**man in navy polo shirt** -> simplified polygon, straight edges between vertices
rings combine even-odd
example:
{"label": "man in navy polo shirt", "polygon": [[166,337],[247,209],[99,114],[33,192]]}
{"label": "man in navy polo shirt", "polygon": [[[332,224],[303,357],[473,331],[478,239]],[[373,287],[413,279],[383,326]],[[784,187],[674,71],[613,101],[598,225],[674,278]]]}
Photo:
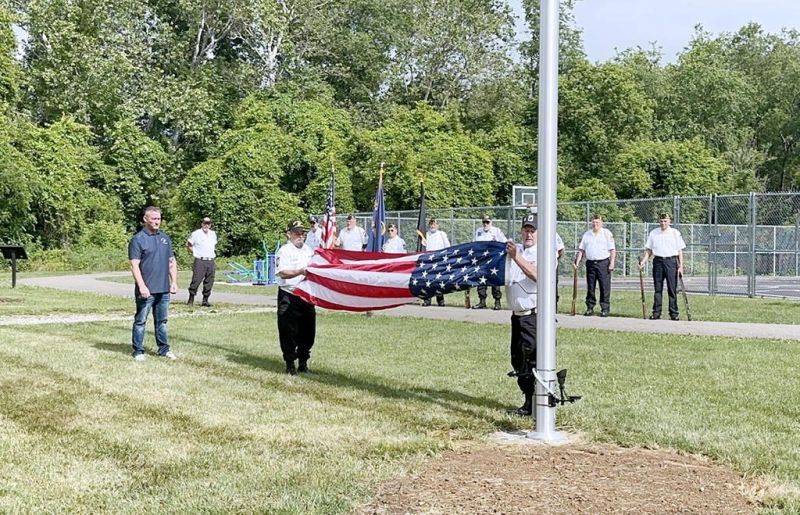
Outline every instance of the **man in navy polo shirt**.
{"label": "man in navy polo shirt", "polygon": [[132,274],[135,280],[136,312],[132,332],[133,359],[143,362],[146,358],[143,342],[146,322],[152,308],[154,314],[155,332],[158,349],[158,355],[173,360],[178,359],[168,346],[167,325],[170,294],[177,293],[177,267],[170,237],[159,230],[161,223],[161,211],[159,207],[150,206],[145,209],[143,220],[145,225],[130,241],[128,251]]}

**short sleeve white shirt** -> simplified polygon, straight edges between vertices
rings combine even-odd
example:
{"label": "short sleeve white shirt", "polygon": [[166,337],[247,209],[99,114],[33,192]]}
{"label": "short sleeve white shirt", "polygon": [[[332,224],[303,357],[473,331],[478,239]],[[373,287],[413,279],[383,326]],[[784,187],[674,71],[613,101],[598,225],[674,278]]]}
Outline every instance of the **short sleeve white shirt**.
{"label": "short sleeve white shirt", "polygon": [[679,230],[670,227],[664,232],[660,227],[650,231],[645,247],[651,250],[654,256],[661,257],[670,257],[677,256],[686,246],[686,245]]}
{"label": "short sleeve white shirt", "polygon": [[498,228],[492,225],[485,229],[482,227],[477,230],[475,236],[474,241],[497,241],[502,243],[506,242],[507,239],[503,232]]}
{"label": "short sleeve white shirt", "polygon": [[615,242],[612,234],[607,228],[602,228],[596,233],[591,230],[585,232],[578,247],[579,250],[583,251],[587,260],[596,261],[606,259],[610,257],[610,252],[615,249]]}
{"label": "short sleeve white shirt", "polygon": [[316,227],[316,228],[309,231],[306,236],[305,244],[309,246],[312,250],[318,248],[321,244],[321,240],[322,230],[320,227]]}
{"label": "short sleeve white shirt", "polygon": [[198,229],[192,232],[188,240],[192,247],[192,253],[195,258],[205,258],[207,259],[216,257],[215,251],[215,247],[217,243],[217,237],[215,231],[209,230],[207,233],[201,229]]}
{"label": "short sleeve white shirt", "polygon": [[356,225],[353,229],[346,228],[340,232],[339,236],[341,244],[341,248],[344,250],[359,251],[363,250],[364,245],[367,243],[366,231],[362,228]]}
{"label": "short sleeve white shirt", "polygon": [[402,254],[406,253],[405,241],[397,235],[396,237],[387,239],[383,246],[383,253],[398,253]]}
{"label": "short sleeve white shirt", "polygon": [[438,230],[435,232],[428,231],[426,234],[426,251],[434,251],[443,249],[451,246],[447,235],[444,231]]}
{"label": "short sleeve white shirt", "polygon": [[[276,272],[301,269],[307,266],[315,253],[309,246],[304,244],[301,248],[296,247],[293,243],[288,242],[279,249],[276,258]],[[288,279],[284,279],[276,274],[276,282],[280,288],[288,292],[292,292],[295,286],[305,278],[301,275]]]}
{"label": "short sleeve white shirt", "polygon": [[555,242],[556,250],[557,254],[562,251],[565,250],[565,246],[563,240],[558,233],[556,233],[555,238]]}
{"label": "short sleeve white shirt", "polygon": [[[520,267],[514,261],[509,258],[510,264],[507,270],[507,276],[506,281],[508,285],[506,288],[506,295],[512,311],[524,311],[536,308],[537,283],[526,276]],[[537,246],[534,245],[526,249],[520,244],[516,244],[517,252],[527,261],[536,265],[537,259]]]}

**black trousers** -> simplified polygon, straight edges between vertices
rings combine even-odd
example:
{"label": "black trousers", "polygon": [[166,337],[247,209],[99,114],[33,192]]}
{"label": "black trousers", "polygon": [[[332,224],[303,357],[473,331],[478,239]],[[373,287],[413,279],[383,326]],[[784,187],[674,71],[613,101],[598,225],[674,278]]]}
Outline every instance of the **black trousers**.
{"label": "black trousers", "polygon": [[[484,285],[478,285],[477,290],[479,300],[484,302],[487,297],[487,292],[488,286]],[[492,286],[492,297],[496,300],[500,300],[502,297],[502,292],[501,288],[496,286]]]}
{"label": "black trousers", "polygon": [[601,311],[608,311],[610,307],[611,274],[608,269],[609,263],[609,258],[602,260],[586,260],[586,267],[587,288],[586,301],[587,309],[592,310],[597,303],[595,292],[597,284],[599,282],[600,298]]}
{"label": "black trousers", "polygon": [[529,315],[520,316],[516,315],[511,315],[511,337],[510,350],[511,364],[515,372],[523,376],[517,376],[517,382],[520,389],[525,395],[533,395],[535,390],[535,380],[531,372],[536,369],[536,333],[537,329],[536,312]]}
{"label": "black trousers", "polygon": [[199,286],[202,281],[203,284],[202,296],[205,300],[209,297],[214,284],[216,267],[214,260],[203,260],[195,257],[193,264],[192,271],[192,278],[188,290],[189,294],[192,296],[196,295]]}
{"label": "black trousers", "polygon": [[284,361],[293,362],[296,358],[300,361],[307,361],[310,356],[310,351],[314,344],[315,334],[315,322],[316,318],[315,307],[302,299],[279,288],[277,300],[277,321],[280,345]]}
{"label": "black trousers", "polygon": [[671,257],[654,257],[653,263],[654,293],[653,315],[660,316],[662,311],[663,284],[666,279],[669,300],[669,313],[672,318],[678,317],[677,287],[678,277],[678,263],[676,255]]}

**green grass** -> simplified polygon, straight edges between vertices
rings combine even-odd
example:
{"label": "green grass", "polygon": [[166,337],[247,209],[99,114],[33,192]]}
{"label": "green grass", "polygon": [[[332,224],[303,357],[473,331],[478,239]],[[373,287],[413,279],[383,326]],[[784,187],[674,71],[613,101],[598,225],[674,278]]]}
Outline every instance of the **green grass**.
{"label": "green grass", "polygon": [[[19,285],[15,288],[0,289],[0,316],[35,316],[66,315],[126,315],[133,316],[135,309],[132,285],[130,298],[113,295],[101,295],[79,292],[67,292],[56,289]],[[170,312],[174,314],[207,314],[212,310],[216,312],[236,310],[242,306],[214,302],[212,309],[185,305],[186,297],[185,291],[179,293],[171,303]]]}
{"label": "green grass", "polygon": [[16,288],[0,288],[0,316],[9,315],[38,315],[61,314],[107,314],[111,315],[128,313],[132,315],[133,311],[133,300],[119,297],[77,292],[68,293],[60,290],[27,286],[18,284]]}
{"label": "green grass", "polygon": [[[768,323],[785,324],[800,324],[800,302],[795,300],[699,295],[688,295],[689,305],[693,320],[702,321]],[[611,316],[642,318],[641,292],[611,290]],[[571,288],[568,294],[562,287],[559,308],[560,313],[569,313],[571,306]],[[585,310],[585,289],[579,289],[576,302],[576,314],[581,315]],[[645,300],[646,315],[650,316],[653,300],[653,293],[646,291]],[[678,304],[681,320],[687,319],[683,297],[679,294]],[[669,319],[667,308],[668,298],[665,290],[663,297],[663,307],[662,318]],[[599,315],[599,304],[595,309],[595,314]]]}
{"label": "green grass", "polygon": [[[320,313],[311,375],[285,376],[278,346],[274,313],[170,320],[171,343],[181,359],[175,363],[152,357],[145,363],[134,363],[129,354],[130,326],[124,322],[30,327],[0,327],[0,477],[8,478],[0,489],[0,512],[39,511],[188,512],[345,513],[371,497],[378,481],[415,470],[421,461],[461,441],[479,439],[496,430],[530,428],[529,420],[508,418],[502,410],[521,401],[514,381],[507,377],[508,326]],[[792,342],[559,330],[559,365],[570,369],[569,390],[585,399],[558,411],[559,427],[582,432],[591,438],[626,445],[659,446],[706,454],[748,475],[764,476],[789,490],[800,490],[800,346]],[[773,500],[777,508],[800,509],[787,494]],[[145,343],[153,349],[151,332]]]}

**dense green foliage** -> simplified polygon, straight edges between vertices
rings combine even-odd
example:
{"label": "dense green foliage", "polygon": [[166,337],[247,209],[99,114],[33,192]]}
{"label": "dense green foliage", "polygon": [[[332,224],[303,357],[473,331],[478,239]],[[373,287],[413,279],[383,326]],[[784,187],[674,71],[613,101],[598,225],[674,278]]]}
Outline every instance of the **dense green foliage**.
{"label": "dense green foliage", "polygon": [[[384,163],[388,209],[414,209],[422,181],[431,207],[508,204],[513,184],[534,184],[537,178],[538,0],[523,1],[532,41],[515,44],[512,13],[505,0],[330,0],[322,6],[312,0],[230,0],[165,2],[93,0],[89,2],[0,1],[0,240],[26,243],[37,251],[103,247],[116,249],[139,224],[143,207],[152,203],[164,208],[165,229],[179,242],[205,214],[215,217],[224,254],[247,254],[279,238],[288,219],[323,210],[331,172],[337,176],[336,201],[340,213],[371,208],[380,167]],[[710,34],[700,28],[674,64],[664,64],[655,50],[629,49],[605,63],[588,62],[572,12],[573,0],[562,2],[559,130],[559,200],[792,190],[800,186],[800,34],[794,30],[770,35],[752,23],[734,33]]]}

